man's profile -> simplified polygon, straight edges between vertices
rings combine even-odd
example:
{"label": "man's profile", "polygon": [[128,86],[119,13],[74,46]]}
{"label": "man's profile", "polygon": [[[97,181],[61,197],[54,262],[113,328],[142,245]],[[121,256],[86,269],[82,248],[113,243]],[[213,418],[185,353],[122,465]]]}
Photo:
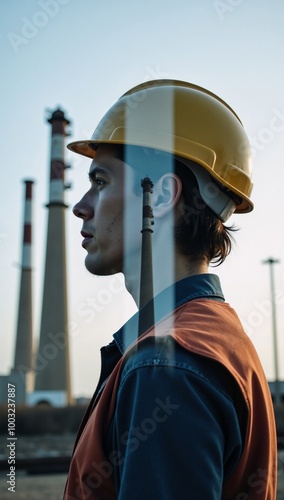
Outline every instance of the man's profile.
{"label": "man's profile", "polygon": [[[124,274],[126,287],[140,307],[141,285],[141,226],[143,213],[154,222],[151,244],[151,261],[153,280],[153,297],[143,301],[139,310],[113,337],[113,341],[102,349],[102,367],[99,383],[78,432],[65,491],[64,499],[117,499],[121,500],[214,499],[274,499],[276,489],[276,441],[274,415],[269,389],[259,358],[236,313],[225,301],[218,276],[209,272],[209,264],[221,265],[231,251],[233,228],[226,223],[233,213],[244,214],[253,210],[250,147],[243,126],[235,112],[219,97],[207,90],[190,83],[172,80],[158,80],[141,84],[124,94],[109,110],[98,125],[91,139],[70,143],[69,149],[92,159],[89,172],[90,187],[74,208],[74,214],[82,220],[83,246],[87,252],[85,262],[87,269],[94,275]],[[151,181],[151,205],[142,213],[143,196],[141,184],[144,178]]]}

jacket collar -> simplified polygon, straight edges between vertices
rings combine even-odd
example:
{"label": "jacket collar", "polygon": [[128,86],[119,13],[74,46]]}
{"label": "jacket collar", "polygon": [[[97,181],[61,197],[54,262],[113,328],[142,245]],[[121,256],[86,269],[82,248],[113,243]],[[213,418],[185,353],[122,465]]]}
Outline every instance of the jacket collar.
{"label": "jacket collar", "polygon": [[[188,301],[200,298],[207,298],[219,301],[225,301],[218,276],[213,274],[202,274],[185,278],[177,282],[173,285],[167,288],[157,295],[154,299],[155,324],[172,311]],[[147,330],[153,325],[149,318],[148,311],[152,304],[148,303],[139,311],[131,317],[123,327],[114,334],[114,341],[122,355],[125,351],[138,337],[139,316],[140,313],[143,325],[143,331]]]}

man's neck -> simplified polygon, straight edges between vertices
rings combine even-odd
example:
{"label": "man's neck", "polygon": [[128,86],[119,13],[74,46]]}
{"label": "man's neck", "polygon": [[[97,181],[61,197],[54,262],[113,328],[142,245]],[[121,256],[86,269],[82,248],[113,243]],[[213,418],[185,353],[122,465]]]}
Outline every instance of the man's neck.
{"label": "man's neck", "polygon": [[[177,253],[172,261],[175,264],[171,266],[170,259],[165,256],[163,258],[157,259],[153,262],[153,280],[154,296],[158,295],[162,290],[187,277],[208,273],[208,264],[203,261],[189,261],[188,257]],[[132,296],[138,307],[139,307],[140,290],[140,265],[137,265],[135,271],[132,273],[125,273],[125,284],[128,291]]]}

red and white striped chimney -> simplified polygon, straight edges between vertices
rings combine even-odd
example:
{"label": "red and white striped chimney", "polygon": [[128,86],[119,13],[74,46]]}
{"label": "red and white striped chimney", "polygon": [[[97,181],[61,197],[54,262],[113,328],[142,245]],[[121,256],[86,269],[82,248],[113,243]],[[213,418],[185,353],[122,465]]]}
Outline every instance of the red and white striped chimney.
{"label": "red and white striped chimney", "polygon": [[65,205],[64,200],[64,193],[65,189],[64,176],[66,167],[65,162],[65,146],[66,126],[70,124],[70,121],[64,116],[64,112],[58,109],[53,112],[51,117],[47,121],[51,124],[52,128],[51,135],[50,176],[49,199],[49,204],[53,204]]}
{"label": "red and white striped chimney", "polygon": [[68,133],[66,129],[70,122],[62,110],[58,108],[53,112],[47,121],[51,124],[50,185],[49,183],[48,220],[45,269],[40,336],[39,345],[34,367],[35,375],[35,391],[30,401],[35,404],[44,401],[57,406],[64,406],[72,403],[71,391],[69,355],[68,317],[66,254],[65,231],[65,211],[67,207],[64,198],[64,194],[66,187],[64,180],[66,166],[65,161],[65,137]]}
{"label": "red and white striped chimney", "polygon": [[24,374],[30,371],[32,367],[32,339],[33,335],[32,316],[32,196],[33,180],[24,180],[25,186],[24,213],[24,224],[23,231],[22,254],[20,288],[18,313],[17,330],[14,363],[14,369]]}

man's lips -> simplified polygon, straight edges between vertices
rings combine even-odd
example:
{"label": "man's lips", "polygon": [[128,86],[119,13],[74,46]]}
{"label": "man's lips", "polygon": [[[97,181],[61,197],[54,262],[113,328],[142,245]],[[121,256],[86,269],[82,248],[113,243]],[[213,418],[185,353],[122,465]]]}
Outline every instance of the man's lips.
{"label": "man's lips", "polygon": [[81,231],[81,234],[83,238],[82,245],[84,247],[88,244],[93,237],[93,235],[92,234],[85,231]]}

